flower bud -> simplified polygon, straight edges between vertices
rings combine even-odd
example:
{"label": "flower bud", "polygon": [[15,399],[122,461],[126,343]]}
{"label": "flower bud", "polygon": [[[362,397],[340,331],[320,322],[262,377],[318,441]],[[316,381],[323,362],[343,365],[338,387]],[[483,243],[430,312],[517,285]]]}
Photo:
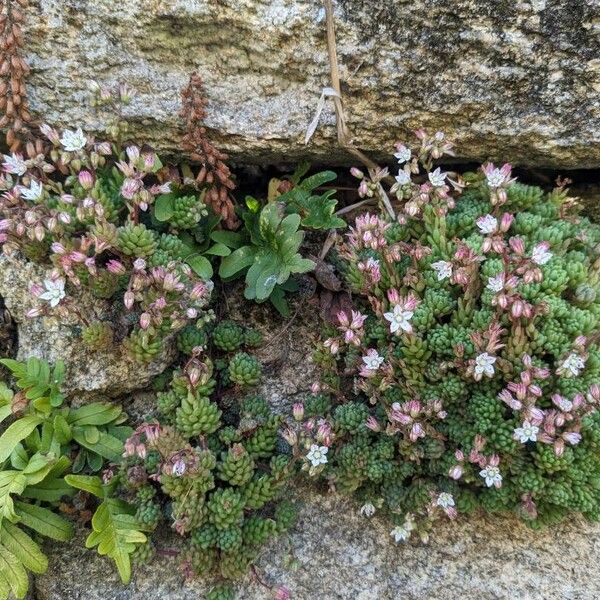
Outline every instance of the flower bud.
{"label": "flower bud", "polygon": [[134,295],[132,291],[128,290],[124,295],[124,304],[127,309],[131,309],[133,307],[134,301]]}
{"label": "flower bud", "polygon": [[293,415],[295,420],[299,422],[303,420],[304,416],[304,407],[302,403],[295,403],[293,406]]}
{"label": "flower bud", "polygon": [[93,188],[94,183],[92,175],[89,171],[85,170],[79,172],[78,176],[78,180],[80,184],[84,190],[89,190]]}

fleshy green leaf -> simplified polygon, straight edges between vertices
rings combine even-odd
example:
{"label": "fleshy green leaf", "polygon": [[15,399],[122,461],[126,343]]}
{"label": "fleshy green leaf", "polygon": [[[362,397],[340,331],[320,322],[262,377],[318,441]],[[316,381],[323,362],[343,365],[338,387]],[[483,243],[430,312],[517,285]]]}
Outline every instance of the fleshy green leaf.
{"label": "fleshy green leaf", "polygon": [[176,195],[175,193],[171,193],[167,194],[164,194],[157,197],[154,204],[154,215],[157,221],[162,222],[168,221],[174,215],[174,203]]}
{"label": "fleshy green leaf", "polygon": [[250,266],[254,262],[256,255],[256,248],[249,246],[243,246],[233,252],[222,260],[219,270],[220,277],[228,279],[240,273],[244,269]]}
{"label": "fleshy green leaf", "polygon": [[209,260],[205,257],[201,255],[194,255],[186,259],[187,264],[190,266],[195,273],[205,280],[209,280],[213,274],[213,269],[211,264]]}

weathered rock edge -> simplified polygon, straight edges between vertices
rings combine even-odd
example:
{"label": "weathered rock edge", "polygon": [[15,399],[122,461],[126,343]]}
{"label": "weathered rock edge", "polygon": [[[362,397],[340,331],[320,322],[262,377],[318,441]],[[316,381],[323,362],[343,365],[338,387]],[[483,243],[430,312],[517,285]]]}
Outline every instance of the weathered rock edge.
{"label": "weathered rock edge", "polygon": [[[565,169],[597,167],[600,160],[600,28],[595,0],[492,0],[456,0],[452,2],[367,0],[337,0],[335,13],[339,57],[349,124],[357,145],[376,157],[389,156],[392,143],[416,128],[441,129],[457,140],[460,159],[481,161],[488,158],[527,165]],[[324,13],[321,0],[73,0],[43,0],[30,3],[25,53],[32,70],[28,88],[32,107],[51,124],[101,130],[105,121],[88,106],[88,83],[93,80],[109,85],[125,81],[140,94],[126,112],[132,123],[132,138],[150,143],[163,153],[178,153],[181,135],[179,119],[180,92],[191,72],[197,69],[205,80],[210,105],[207,123],[216,144],[244,163],[291,163],[308,158],[323,163],[347,163],[351,158],[338,148],[332,127],[321,128],[308,148],[301,142],[323,87],[329,85]],[[330,109],[323,122],[334,124]]]}
{"label": "weathered rock edge", "polygon": [[[355,504],[334,495],[324,497],[307,488],[295,493],[303,503],[298,524],[289,538],[276,541],[265,549],[259,564],[268,583],[288,586],[294,600],[454,600],[466,598],[481,600],[545,600],[551,598],[563,600],[596,600],[600,595],[600,580],[597,573],[597,557],[600,550],[600,528],[577,519],[536,534],[512,518],[476,518],[456,523],[442,522],[428,545],[395,545],[384,522],[370,521],[359,515]],[[49,573],[35,579],[35,600],[54,600],[70,598],[75,600],[194,600],[205,598],[213,582],[200,580],[185,582],[175,560],[162,557],[138,572],[129,586],[124,588],[106,561],[83,547],[84,536],[82,532],[68,545],[52,546]],[[237,598],[241,600],[272,600],[274,594],[249,578],[239,585]],[[297,563],[297,569],[289,570],[290,549]]]}

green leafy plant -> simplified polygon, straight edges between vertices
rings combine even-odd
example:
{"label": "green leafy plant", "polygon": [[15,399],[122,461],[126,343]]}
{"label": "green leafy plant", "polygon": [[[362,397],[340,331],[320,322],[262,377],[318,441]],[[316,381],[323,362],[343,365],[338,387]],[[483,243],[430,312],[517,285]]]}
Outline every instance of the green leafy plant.
{"label": "green leafy plant", "polygon": [[245,273],[245,298],[261,302],[273,297],[278,308],[282,307],[285,313],[287,306],[284,299],[285,285],[292,275],[305,273],[313,269],[315,265],[313,261],[303,258],[299,251],[305,234],[300,229],[301,217],[297,213],[285,215],[282,205],[275,203],[270,203],[257,212],[247,211],[243,216],[246,229],[237,236],[230,234],[222,242],[231,244],[235,248],[232,253],[222,259],[218,274],[225,280],[237,277]]}
{"label": "green leafy plant", "polygon": [[76,489],[82,489],[103,499],[92,521],[94,532],[88,539],[90,546],[98,545],[100,554],[108,554],[115,562],[124,581],[128,581],[130,570],[127,555],[134,546],[145,541],[139,525],[126,515],[133,510],[123,502],[110,496],[115,484],[102,486],[100,478],[83,475],[72,475],[73,471],[99,470],[108,462],[120,462],[124,447],[123,441],[133,430],[124,424],[125,415],[120,407],[106,402],[95,402],[77,408],[65,407],[60,387],[65,372],[63,363],[57,363],[53,369],[45,362],[33,357],[24,362],[4,358],[0,362],[14,374],[18,392],[14,393],[4,382],[0,383],[0,422],[11,420],[0,437],[0,594],[0,598],[8,598],[11,592],[20,599],[26,595],[28,583],[27,570],[40,574],[47,569],[47,560],[38,545],[26,532],[27,528],[54,540],[65,541],[72,536],[72,526],[55,512],[61,500],[74,494]]}
{"label": "green leafy plant", "polygon": [[276,196],[276,200],[284,204],[286,214],[299,214],[301,218],[301,226],[308,229],[321,230],[343,228],[347,225],[344,220],[334,214],[338,202],[334,198],[336,189],[331,189],[319,195],[315,193],[316,189],[337,179],[334,171],[323,171],[306,178],[304,176],[309,168],[309,163],[302,163],[289,179],[292,188]]}
{"label": "green leafy plant", "polygon": [[102,556],[106,555],[114,561],[123,583],[129,583],[132,571],[131,566],[131,554],[140,546],[148,541],[143,531],[143,527],[135,517],[135,507],[113,495],[118,483],[117,479],[105,485],[98,476],[72,475],[67,475],[64,480],[74,488],[82,490],[102,500],[94,513],[91,521],[92,531],[86,539],[86,548],[97,548],[98,553]]}

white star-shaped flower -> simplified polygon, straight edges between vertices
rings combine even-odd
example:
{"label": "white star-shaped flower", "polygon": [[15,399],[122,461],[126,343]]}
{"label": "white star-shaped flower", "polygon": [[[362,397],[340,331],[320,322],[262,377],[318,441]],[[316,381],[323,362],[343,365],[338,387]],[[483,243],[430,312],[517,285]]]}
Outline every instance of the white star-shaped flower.
{"label": "white star-shaped flower", "polygon": [[491,355],[485,352],[476,357],[475,362],[475,373],[479,375],[485,374],[486,376],[491,377],[494,375],[494,366],[493,366],[497,359],[497,357]]}
{"label": "white star-shaped flower", "polygon": [[411,535],[411,530],[405,526],[397,526],[391,530],[390,535],[395,539],[393,540],[397,543],[403,542],[409,539]]}
{"label": "white star-shaped flower", "polygon": [[62,136],[60,142],[66,151],[73,152],[79,151],[85,147],[87,140],[81,128],[79,128],[75,131],[67,130],[64,131]]}
{"label": "white star-shaped flower", "polygon": [[326,464],[328,462],[327,457],[328,447],[324,446],[320,446],[316,444],[312,444],[309,451],[307,455],[307,459],[311,462],[312,466],[316,467],[322,464]]}
{"label": "white star-shaped flower", "polygon": [[52,308],[56,307],[65,296],[65,281],[62,279],[57,279],[55,280],[45,280],[44,282],[45,292],[39,295],[39,299],[46,300]]}
{"label": "white star-shaped flower", "polygon": [[398,173],[398,174],[395,178],[398,184],[401,186],[409,184],[411,181],[410,173],[405,170],[401,169]]}
{"label": "white star-shaped flower", "polygon": [[19,186],[19,191],[22,197],[29,201],[36,201],[40,200],[43,194],[43,186],[41,183],[31,179],[31,183],[29,188],[23,186]]}
{"label": "white star-shaped flower", "polygon": [[533,262],[539,265],[544,265],[552,258],[553,254],[548,251],[548,244],[542,242],[534,247],[532,251],[532,257]]}
{"label": "white star-shaped flower", "polygon": [[402,145],[397,147],[397,151],[394,156],[400,164],[408,162],[411,158],[411,150],[405,146]]}
{"label": "white star-shaped flower", "polygon": [[450,508],[455,506],[455,502],[452,494],[445,492],[441,492],[436,501],[436,505],[444,509]]}
{"label": "white star-shaped flower", "polygon": [[521,427],[516,428],[514,431],[514,438],[521,443],[525,443],[529,441],[533,442],[537,441],[537,435],[539,431],[539,427],[530,423],[529,421],[524,421]]}
{"label": "white star-shaped flower", "polygon": [[486,287],[490,290],[495,293],[501,292],[504,287],[504,279],[503,274],[499,274],[495,276],[488,278],[488,283]]}
{"label": "white star-shaped flower", "polygon": [[384,313],[384,318],[390,322],[390,332],[395,333],[401,330],[409,333],[412,332],[412,327],[409,321],[413,315],[413,311],[401,309],[403,308],[399,305],[395,305],[392,312]]}
{"label": "white star-shaped flower", "polygon": [[441,281],[448,278],[452,276],[452,263],[447,261],[438,261],[430,265],[436,273],[438,281]]}
{"label": "white star-shaped flower", "polygon": [[377,350],[370,349],[367,353],[362,359],[367,369],[372,370],[376,370],[380,367],[384,360],[384,358],[378,354]]}
{"label": "white star-shaped flower", "polygon": [[476,224],[482,234],[491,234],[496,232],[498,227],[498,221],[493,215],[488,214],[484,216],[477,219]]}
{"label": "white star-shaped flower", "polygon": [[505,175],[499,168],[495,168],[486,173],[486,178],[488,186],[493,188],[500,187],[504,183],[505,179]]}
{"label": "white star-shaped flower", "polygon": [[496,466],[488,466],[479,472],[479,474],[484,479],[487,486],[490,487],[494,486],[496,487],[500,487],[502,482],[502,476],[498,467]]}
{"label": "white star-shaped flower", "polygon": [[3,155],[4,161],[2,167],[5,172],[21,176],[25,174],[27,170],[27,166],[24,160],[22,155],[13,153],[12,155]]}
{"label": "white star-shaped flower", "polygon": [[439,167],[432,172],[428,172],[428,177],[431,184],[435,187],[440,187],[445,185],[445,180],[448,173],[443,173]]}
{"label": "white star-shaped flower", "polygon": [[575,353],[571,353],[563,362],[560,367],[562,371],[566,372],[572,376],[577,377],[581,370],[585,369],[585,362],[584,358],[579,355]]}

